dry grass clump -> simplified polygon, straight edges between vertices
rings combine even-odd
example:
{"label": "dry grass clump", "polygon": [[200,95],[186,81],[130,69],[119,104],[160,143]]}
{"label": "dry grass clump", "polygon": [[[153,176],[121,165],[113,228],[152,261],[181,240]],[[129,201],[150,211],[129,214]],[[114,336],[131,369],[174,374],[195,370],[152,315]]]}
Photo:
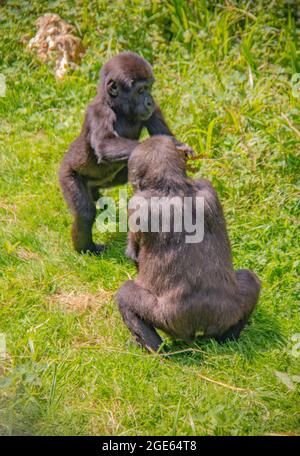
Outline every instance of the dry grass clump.
{"label": "dry grass clump", "polygon": [[74,27],[63,20],[62,20],[58,14],[46,14],[38,18],[36,22],[37,32],[35,36],[29,41],[28,48],[31,50],[36,50],[38,56],[43,62],[54,61],[55,63],[55,75],[58,79],[62,79],[70,68],[74,69],[81,60],[84,53],[84,49],[80,39],[74,35],[75,31]]}
{"label": "dry grass clump", "polygon": [[104,290],[100,290],[99,292],[95,294],[87,292],[83,293],[79,293],[75,291],[65,292],[59,292],[54,295],[50,298],[50,305],[60,309],[66,312],[70,312],[83,313],[87,310],[94,310],[100,307],[103,303],[108,301],[112,296],[113,292]]}

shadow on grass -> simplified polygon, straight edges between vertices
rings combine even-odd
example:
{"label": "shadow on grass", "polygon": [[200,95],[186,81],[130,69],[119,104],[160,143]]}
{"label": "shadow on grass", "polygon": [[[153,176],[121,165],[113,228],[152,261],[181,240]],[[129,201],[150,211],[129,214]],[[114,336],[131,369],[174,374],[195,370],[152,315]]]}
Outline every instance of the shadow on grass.
{"label": "shadow on grass", "polygon": [[211,356],[218,358],[236,355],[240,355],[243,358],[249,361],[254,360],[258,353],[268,352],[271,349],[285,347],[285,339],[281,332],[278,320],[277,318],[264,309],[258,309],[251,319],[249,323],[242,332],[240,338],[236,341],[229,341],[221,344],[213,339],[204,339],[200,337],[196,339],[192,344],[188,344],[181,341],[173,340],[167,340],[163,348],[163,353],[165,357],[183,365],[199,364],[204,357]]}

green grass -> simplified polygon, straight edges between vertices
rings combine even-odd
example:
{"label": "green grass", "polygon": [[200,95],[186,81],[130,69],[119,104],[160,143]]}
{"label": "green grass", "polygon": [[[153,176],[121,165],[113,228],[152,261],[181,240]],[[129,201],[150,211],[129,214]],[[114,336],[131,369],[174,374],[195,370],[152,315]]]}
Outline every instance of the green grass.
{"label": "green grass", "polygon": [[[0,102],[0,332],[5,339],[7,352],[0,365],[0,434],[72,434],[217,435],[300,434],[299,393],[300,357],[299,266],[299,136],[299,99],[292,96],[291,77],[299,71],[299,9],[296,2],[257,2],[249,9],[244,2],[223,2],[145,1],[24,1],[8,0],[0,8],[0,72],[6,76],[7,92]],[[213,341],[198,341],[190,347],[168,340],[168,350],[181,352],[169,356],[149,355],[134,345],[114,303],[113,294],[124,280],[135,275],[134,266],[124,256],[125,234],[95,234],[98,239],[110,243],[102,258],[79,256],[72,251],[70,236],[71,219],[61,195],[57,179],[58,166],[67,147],[79,132],[86,104],[94,95],[100,67],[112,53],[129,48],[142,54],[153,63],[156,77],[156,96],[178,138],[189,143],[202,157],[196,164],[195,174],[211,179],[223,203],[232,244],[235,267],[251,267],[262,278],[263,287],[259,305],[239,341],[220,346]],[[56,81],[51,67],[41,63],[27,51],[20,39],[26,34],[34,35],[34,20],[45,12],[56,12],[75,25],[87,49],[82,65],[62,81]],[[116,197],[117,190],[107,192]]]}

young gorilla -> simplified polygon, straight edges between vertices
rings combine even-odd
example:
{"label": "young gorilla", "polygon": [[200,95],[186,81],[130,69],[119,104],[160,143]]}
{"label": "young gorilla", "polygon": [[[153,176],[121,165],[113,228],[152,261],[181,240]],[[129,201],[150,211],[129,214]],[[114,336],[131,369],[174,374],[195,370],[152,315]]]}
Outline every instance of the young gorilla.
{"label": "young gorilla", "polygon": [[[117,300],[124,321],[141,346],[157,352],[162,340],[154,328],[160,329],[174,338],[190,341],[199,333],[206,337],[213,337],[220,341],[238,338],[257,302],[260,290],[260,281],[252,271],[245,269],[234,271],[232,261],[231,250],[222,209],[216,193],[208,180],[192,180],[186,176],[185,159],[183,154],[178,151],[171,140],[165,136],[157,136],[147,140],[136,148],[129,161],[129,179],[135,191],[134,196],[146,198],[148,203],[152,197],[192,197],[194,204],[197,196],[204,198],[204,237],[201,243],[185,243],[186,231],[163,233],[160,226],[160,232],[129,232],[127,254],[138,264],[138,275],[136,279],[125,282],[118,291]],[[151,217],[151,208],[149,203],[148,213]],[[195,203],[193,209],[193,218],[195,209]]]}
{"label": "young gorilla", "polygon": [[[154,79],[150,64],[137,54],[130,52],[125,52],[118,55],[105,64],[101,71],[101,80],[96,97],[88,107],[80,135],[71,145],[63,160],[60,169],[60,182],[64,197],[74,217],[74,221],[72,229],[72,238],[74,247],[79,253],[91,252],[99,255],[105,246],[95,244],[92,239],[92,228],[96,215],[95,201],[99,198],[99,189],[127,183],[127,161],[134,148],[138,145],[138,141],[142,128],[146,127],[150,135],[162,134],[172,136],[160,110],[152,98],[151,89]],[[177,142],[174,137],[174,141],[185,153],[193,153],[187,145]]]}

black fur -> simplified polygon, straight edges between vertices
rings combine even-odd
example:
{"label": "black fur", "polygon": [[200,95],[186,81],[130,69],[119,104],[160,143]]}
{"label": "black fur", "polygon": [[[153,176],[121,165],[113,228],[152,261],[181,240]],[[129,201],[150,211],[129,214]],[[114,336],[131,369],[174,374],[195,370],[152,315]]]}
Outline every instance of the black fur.
{"label": "black fur", "polygon": [[195,196],[204,197],[204,239],[197,243],[186,243],[186,232],[131,232],[128,238],[127,255],[135,261],[138,266],[138,274],[136,279],[125,282],[118,291],[117,302],[125,323],[141,345],[151,350],[157,351],[162,341],[155,328],[161,329],[169,335],[189,342],[200,332],[205,337],[213,337],[222,342],[229,339],[236,339],[246,323],[258,300],[260,289],[260,282],[254,272],[246,269],[234,271],[232,262],[231,249],[222,208],[215,191],[208,180],[193,180],[187,177],[184,157],[167,136],[157,136],[147,140],[135,149],[129,161],[129,179],[135,189],[135,196],[141,196],[149,200],[153,197],[174,197]]}
{"label": "black fur", "polygon": [[[95,254],[101,253],[104,246],[95,244],[92,239],[92,228],[96,215],[95,202],[99,193],[99,189],[123,184],[127,182],[127,162],[134,148],[138,145],[138,141],[142,128],[146,127],[150,135],[162,134],[172,136],[170,131],[159,108],[151,96],[151,86],[154,80],[150,64],[137,54],[130,52],[125,52],[118,55],[105,64],[101,72],[101,80],[98,90],[98,94],[88,107],[80,135],[71,145],[62,162],[59,175],[63,195],[74,217],[72,236],[74,248],[79,252],[91,252]],[[191,152],[188,146],[183,145],[187,152]]]}

